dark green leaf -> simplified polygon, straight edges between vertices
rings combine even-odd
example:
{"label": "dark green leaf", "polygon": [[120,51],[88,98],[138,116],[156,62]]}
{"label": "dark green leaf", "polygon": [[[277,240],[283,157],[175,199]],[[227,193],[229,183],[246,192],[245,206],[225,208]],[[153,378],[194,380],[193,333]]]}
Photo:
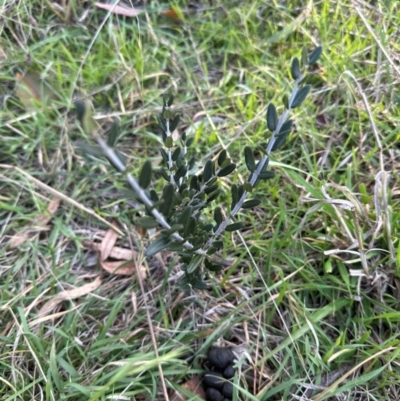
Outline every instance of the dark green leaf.
{"label": "dark green leaf", "polygon": [[217,189],[217,190],[210,194],[208,198],[207,199],[207,204],[211,202],[217,198],[220,194],[221,193],[221,189]]}
{"label": "dark green leaf", "polygon": [[295,121],[290,119],[285,122],[280,129],[278,136],[284,134],[289,133],[291,131],[293,122],[293,121]]}
{"label": "dark green leaf", "polygon": [[266,172],[262,172],[259,176],[260,179],[265,180],[271,179],[275,177],[275,172],[271,171],[264,171]]}
{"label": "dark green leaf", "polygon": [[170,228],[170,229],[164,231],[164,234],[168,236],[183,229],[184,226],[181,224],[173,224]]}
{"label": "dark green leaf", "polygon": [[231,160],[230,158],[226,158],[223,163],[219,166],[220,168],[221,169],[222,169],[230,165],[231,164]]}
{"label": "dark green leaf", "polygon": [[255,159],[253,154],[253,150],[248,146],[246,146],[244,150],[245,158],[246,165],[249,171],[252,172],[256,169],[256,164]]}
{"label": "dark green leaf", "polygon": [[155,218],[149,216],[145,216],[140,218],[135,222],[139,225],[147,229],[155,228],[159,226],[158,222],[155,219]]}
{"label": "dark green leaf", "polygon": [[208,186],[204,189],[204,193],[206,194],[209,194],[213,192],[217,189],[219,188],[219,186],[217,182],[216,184],[212,185],[206,185]]}
{"label": "dark green leaf", "polygon": [[207,254],[207,255],[211,255],[215,253],[217,250],[218,249],[213,246],[212,245],[209,249],[208,247]]}
{"label": "dark green leaf", "polygon": [[180,178],[184,177],[187,171],[187,169],[185,165],[182,165],[176,172],[174,176],[175,181],[179,181]]}
{"label": "dark green leaf", "polygon": [[166,126],[166,122],[163,116],[161,115],[157,115],[157,117],[159,124],[161,127],[163,131],[166,131],[167,130]]}
{"label": "dark green leaf", "polygon": [[228,175],[233,172],[236,168],[236,164],[232,163],[226,167],[221,169],[218,173],[218,177],[223,177]]}
{"label": "dark green leaf", "polygon": [[149,192],[150,198],[153,203],[155,203],[159,201],[159,198],[156,192],[154,191],[156,190],[151,189]]}
{"label": "dark green leaf", "polygon": [[192,284],[194,289],[195,288],[201,290],[209,289],[208,288],[208,287],[200,277],[197,277],[196,281]]}
{"label": "dark green leaf", "polygon": [[285,133],[277,135],[273,146],[271,150],[273,152],[279,149],[284,143],[289,134],[289,132],[285,132]]}
{"label": "dark green leaf", "polygon": [[284,106],[287,109],[289,109],[289,99],[287,95],[285,94],[282,99]]}
{"label": "dark green leaf", "polygon": [[319,47],[315,48],[313,52],[309,55],[308,59],[308,63],[311,65],[316,63],[320,57],[322,53],[322,48],[321,46],[317,46]]}
{"label": "dark green leaf", "polygon": [[170,181],[170,177],[166,171],[164,171],[166,170],[162,168],[159,170],[163,178],[168,182]]}
{"label": "dark green leaf", "polygon": [[186,146],[189,147],[194,143],[194,137],[190,137],[186,142]]}
{"label": "dark green leaf", "polygon": [[177,127],[179,123],[180,119],[180,114],[176,114],[174,118],[170,124],[170,131],[173,132]]}
{"label": "dark green leaf", "polygon": [[299,59],[296,57],[294,57],[292,61],[291,70],[291,74],[293,79],[296,80],[301,77],[300,64]]}
{"label": "dark green leaf", "polygon": [[227,157],[227,152],[224,148],[220,153],[218,157],[217,163],[220,168],[226,159]]}
{"label": "dark green leaf", "polygon": [[271,132],[275,131],[276,128],[278,124],[278,117],[275,105],[272,103],[270,103],[267,110],[266,119],[268,128]]}
{"label": "dark green leaf", "polygon": [[[187,136],[186,132],[184,131],[181,136],[181,140],[183,141],[184,144],[186,142]],[[187,143],[186,146],[188,146]]]}
{"label": "dark green leaf", "polygon": [[[162,114],[165,119],[169,121],[172,116],[172,113],[170,109],[164,109]],[[170,130],[169,126],[168,125],[167,128],[169,132]]]}
{"label": "dark green leaf", "polygon": [[185,249],[182,243],[176,242],[171,242],[168,247],[168,250],[175,252],[180,252],[184,250]]}
{"label": "dark green leaf", "polygon": [[186,226],[192,214],[193,210],[194,209],[190,206],[186,206],[179,217],[178,222],[185,225],[184,230]]}
{"label": "dark green leaf", "polygon": [[195,157],[193,157],[189,160],[188,165],[188,171],[192,170],[195,164],[195,160],[196,161]]}
{"label": "dark green leaf", "polygon": [[208,160],[205,165],[203,175],[203,182],[206,183],[212,178],[213,174],[213,162],[210,160]]}
{"label": "dark green leaf", "polygon": [[214,272],[218,272],[222,270],[222,267],[220,265],[214,264],[206,258],[204,261],[205,267],[209,270]]}
{"label": "dark green leaf", "polygon": [[311,86],[309,85],[303,86],[305,87],[300,88],[292,102],[290,106],[293,109],[299,107],[303,102],[306,98],[311,88]]}
{"label": "dark green leaf", "polygon": [[194,191],[198,191],[199,190],[199,186],[198,177],[195,175],[193,175],[190,182],[190,188],[196,190]]}
{"label": "dark green leaf", "polygon": [[168,99],[165,103],[168,107],[171,107],[173,103],[174,99],[174,95],[170,95]]}
{"label": "dark green leaf", "polygon": [[190,217],[187,221],[184,228],[184,232],[183,236],[186,238],[190,235],[195,233],[197,222],[195,218],[194,217]]}
{"label": "dark green leaf", "polygon": [[258,206],[261,202],[261,200],[259,199],[252,199],[243,203],[242,207],[243,209],[247,209],[252,208]]}
{"label": "dark green leaf", "polygon": [[146,161],[142,167],[139,177],[139,185],[144,189],[145,189],[150,185],[152,176],[152,168],[151,163],[150,161]]}
{"label": "dark green leaf", "polygon": [[83,141],[80,140],[76,142],[76,146],[80,149],[83,150],[84,154],[101,158],[102,157],[104,157],[104,153],[101,147],[97,145],[91,145]]}
{"label": "dark green leaf", "polygon": [[172,155],[172,160],[175,161],[177,160],[181,153],[181,148],[179,147],[177,147],[174,151]]}
{"label": "dark green leaf", "polygon": [[185,190],[186,191],[188,187],[189,186],[185,183],[182,183],[179,188],[179,193],[183,195],[184,196],[183,194]]}
{"label": "dark green leaf", "polygon": [[221,224],[223,220],[223,216],[222,212],[221,207],[219,207],[219,206],[215,208],[214,213],[214,219],[218,226],[219,225]]}
{"label": "dark green leaf", "polygon": [[194,255],[192,259],[188,264],[186,268],[187,273],[190,274],[194,273],[200,265],[202,261],[203,257],[200,255],[196,255],[198,254]]}
{"label": "dark green leaf", "polygon": [[147,256],[151,256],[159,252],[168,247],[171,241],[167,238],[161,236],[150,244],[147,248],[145,254]]}
{"label": "dark green leaf", "polygon": [[162,157],[165,161],[168,161],[168,156],[165,150],[163,149],[165,148],[160,148],[160,153]]}
{"label": "dark green leaf", "polygon": [[238,202],[239,201],[238,188],[236,184],[233,184],[231,188],[232,207],[232,210],[234,207]]}
{"label": "dark green leaf", "polygon": [[226,227],[225,231],[230,232],[238,230],[239,230],[245,225],[241,222],[237,222],[232,224],[231,224]]}
{"label": "dark green leaf", "polygon": [[174,200],[175,194],[174,185],[169,184],[164,187],[163,191],[163,195],[160,203],[159,210],[164,216],[168,216],[171,210],[174,205],[175,199]]}
{"label": "dark green leaf", "polygon": [[117,138],[119,133],[119,121],[117,118],[113,118],[113,123],[108,134],[107,142],[108,146],[113,147],[116,143]]}
{"label": "dark green leaf", "polygon": [[[252,192],[253,188],[251,184],[249,183],[251,182],[245,182],[242,187],[243,189],[244,190],[250,193]],[[242,196],[241,194],[240,197]]]}

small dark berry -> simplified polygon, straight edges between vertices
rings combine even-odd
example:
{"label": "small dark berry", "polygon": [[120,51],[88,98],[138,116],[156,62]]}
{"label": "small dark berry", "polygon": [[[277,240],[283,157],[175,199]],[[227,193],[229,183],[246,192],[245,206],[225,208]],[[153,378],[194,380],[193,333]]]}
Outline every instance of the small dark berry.
{"label": "small dark berry", "polygon": [[233,395],[233,384],[230,382],[225,382],[223,387],[222,389],[222,393],[224,396],[225,397],[229,399],[232,399]]}
{"label": "small dark berry", "polygon": [[206,389],[206,397],[207,401],[222,401],[224,397],[223,396],[219,391],[211,387]]}
{"label": "small dark berry", "polygon": [[216,389],[222,389],[223,385],[224,385],[225,381],[223,378],[221,373],[217,372],[208,372],[204,375],[203,380],[203,385],[206,387],[212,387]]}
{"label": "small dark berry", "polygon": [[232,363],[225,368],[225,369],[223,373],[223,377],[227,379],[229,379],[233,378],[235,373],[235,368],[234,370]]}
{"label": "small dark berry", "polygon": [[234,362],[235,356],[230,348],[222,347],[211,347],[208,353],[208,359],[210,364],[216,368],[221,370],[225,369],[228,365]]}

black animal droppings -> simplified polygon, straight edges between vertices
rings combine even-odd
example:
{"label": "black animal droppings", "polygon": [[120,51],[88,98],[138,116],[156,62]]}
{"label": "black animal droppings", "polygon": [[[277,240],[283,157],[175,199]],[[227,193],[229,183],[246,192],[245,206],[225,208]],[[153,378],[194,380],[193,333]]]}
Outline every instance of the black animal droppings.
{"label": "black animal droppings", "polygon": [[224,398],[220,391],[211,387],[210,387],[206,389],[206,397],[207,401],[223,401],[223,397]]}
{"label": "black animal droppings", "polygon": [[228,365],[234,362],[235,356],[230,348],[222,347],[211,347],[208,353],[208,360],[210,364],[216,368],[221,370],[225,369]]}
{"label": "black animal droppings", "polygon": [[223,386],[222,391],[223,396],[229,399],[232,399],[233,395],[233,384],[230,382],[225,382]]}
{"label": "black animal droppings", "polygon": [[225,381],[221,373],[217,372],[208,372],[204,375],[203,380],[203,385],[207,387],[210,387],[221,390],[223,386],[225,382]]}
{"label": "black animal droppings", "polygon": [[223,373],[223,377],[226,379],[230,379],[234,377],[235,371],[232,364],[229,364],[225,369]]}

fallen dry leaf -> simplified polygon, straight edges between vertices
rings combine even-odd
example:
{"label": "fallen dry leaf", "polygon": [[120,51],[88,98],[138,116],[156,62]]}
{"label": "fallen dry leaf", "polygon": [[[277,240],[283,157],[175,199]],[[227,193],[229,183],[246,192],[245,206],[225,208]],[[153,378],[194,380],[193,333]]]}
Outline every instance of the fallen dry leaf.
{"label": "fallen dry leaf", "polygon": [[57,306],[62,302],[66,300],[70,300],[78,298],[88,294],[96,290],[101,284],[101,278],[97,277],[92,283],[89,283],[77,288],[70,290],[66,290],[61,292],[56,295],[51,299],[44,304],[39,311],[39,315],[43,316],[49,313]]}
{"label": "fallen dry leaf", "polygon": [[109,257],[111,252],[114,247],[115,244],[118,237],[118,235],[114,230],[110,229],[106,232],[106,233],[101,243],[100,251],[101,261],[105,260]]}
{"label": "fallen dry leaf", "polygon": [[[189,380],[181,385],[183,388],[191,392],[197,396],[196,400],[197,399],[201,399],[205,400],[206,398],[205,392],[203,388],[202,388],[200,384],[201,380],[201,376],[199,375],[195,375],[197,376],[194,376]],[[171,396],[169,401],[185,401],[189,398],[177,390],[175,390]]]}
{"label": "fallen dry leaf", "polygon": [[50,201],[48,206],[45,212],[41,215],[35,218],[28,226],[23,228],[19,233],[12,237],[9,243],[9,248],[13,249],[18,247],[28,240],[30,236],[39,233],[37,232],[47,231],[48,229],[46,226],[51,219],[54,214],[58,209],[61,200],[57,197],[53,197]]}
{"label": "fallen dry leaf", "polygon": [[119,15],[130,17],[135,17],[143,13],[143,10],[138,10],[133,8],[129,8],[113,4],[105,4],[97,2],[96,1],[95,5],[100,8],[104,9],[111,12],[112,13]]}
{"label": "fallen dry leaf", "polygon": [[[137,253],[129,249],[123,248],[116,246],[114,246],[111,250],[110,254],[107,256],[110,258],[118,260],[132,260],[137,254]],[[98,250],[100,253],[102,245],[101,243],[91,243],[90,247],[94,250]]]}
{"label": "fallen dry leaf", "polygon": [[[105,261],[101,261],[101,265],[103,269],[112,274],[123,275],[128,275],[130,276],[136,273],[138,269],[133,261],[116,261],[109,262]],[[143,280],[146,276],[146,270],[144,266],[140,266],[139,271]]]}

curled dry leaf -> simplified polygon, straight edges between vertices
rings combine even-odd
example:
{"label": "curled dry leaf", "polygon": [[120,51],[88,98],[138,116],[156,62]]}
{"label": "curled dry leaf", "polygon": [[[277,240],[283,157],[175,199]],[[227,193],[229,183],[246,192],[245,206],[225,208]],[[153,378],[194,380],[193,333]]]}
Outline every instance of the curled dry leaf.
{"label": "curled dry leaf", "polygon": [[88,294],[96,290],[101,284],[101,278],[97,277],[93,282],[89,283],[77,288],[70,290],[66,290],[61,292],[56,295],[51,299],[44,304],[39,311],[39,315],[41,316],[45,315],[49,313],[62,302],[66,300],[70,300],[78,298]]}
{"label": "curled dry leaf", "polygon": [[48,230],[46,226],[51,219],[54,214],[58,209],[60,203],[60,199],[54,196],[50,201],[48,206],[44,213],[36,218],[26,227],[22,229],[19,233],[12,237],[9,243],[9,248],[13,249],[18,247],[28,240],[30,236],[32,236],[40,232]]}
{"label": "curled dry leaf", "polygon": [[113,4],[104,4],[96,1],[95,5],[100,8],[104,9],[112,13],[128,17],[135,17],[143,13],[143,10],[138,10],[133,8],[129,8]]}
{"label": "curled dry leaf", "polygon": [[110,229],[106,232],[106,233],[101,243],[100,249],[100,253],[101,261],[105,260],[109,257],[111,252],[114,247],[115,244],[118,237],[118,235],[114,230]]}
{"label": "curled dry leaf", "polygon": [[101,261],[101,265],[104,270],[112,274],[131,276],[138,272],[144,280],[146,276],[146,270],[144,266],[140,266],[137,268],[136,264],[132,261],[118,261],[114,262],[114,261],[109,262],[105,261]]}
{"label": "curled dry leaf", "polygon": [[[204,390],[200,384],[201,380],[201,376],[199,375],[195,375],[197,376],[194,376],[189,380],[181,385],[181,387],[191,392],[197,396],[196,399],[199,400],[204,400],[206,399],[206,395]],[[170,397],[170,401],[184,401],[188,400],[188,397],[177,390],[176,389]]]}

